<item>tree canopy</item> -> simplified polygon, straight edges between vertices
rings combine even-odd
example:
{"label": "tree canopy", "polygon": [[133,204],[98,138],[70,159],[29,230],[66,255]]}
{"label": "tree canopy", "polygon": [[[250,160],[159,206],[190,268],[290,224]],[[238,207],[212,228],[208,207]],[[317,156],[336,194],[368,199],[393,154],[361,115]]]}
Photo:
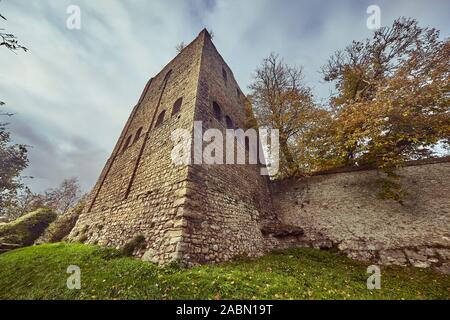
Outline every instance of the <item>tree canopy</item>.
{"label": "tree canopy", "polygon": [[[396,170],[404,165],[406,161],[436,156],[436,145],[446,148],[450,147],[450,113],[449,102],[450,44],[448,39],[442,40],[437,29],[419,26],[416,20],[409,18],[399,18],[390,26],[376,30],[371,38],[360,41],[354,41],[344,49],[334,53],[322,69],[324,80],[334,84],[335,92],[324,107],[316,103],[311,90],[303,81],[302,68],[289,66],[277,54],[271,54],[256,70],[250,96],[257,120],[263,126],[280,129],[280,147],[282,154],[282,176],[305,174],[334,167],[370,165],[384,171],[389,179],[396,179]],[[401,195],[400,188],[392,180],[389,185],[398,189],[394,192],[390,191],[390,197],[398,199]]]}

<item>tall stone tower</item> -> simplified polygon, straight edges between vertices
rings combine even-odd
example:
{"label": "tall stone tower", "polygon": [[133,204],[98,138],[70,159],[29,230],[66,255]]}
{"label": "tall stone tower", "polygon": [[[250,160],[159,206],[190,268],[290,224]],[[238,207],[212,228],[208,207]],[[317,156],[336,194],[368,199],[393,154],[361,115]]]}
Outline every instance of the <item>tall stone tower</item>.
{"label": "tall stone tower", "polygon": [[148,82],[137,104],[134,108],[113,151],[88,199],[87,205],[68,239],[120,248],[131,241],[140,238],[140,245],[136,247],[134,254],[146,260],[161,264],[177,259],[187,265],[228,260],[237,255],[258,256],[265,251],[265,236],[261,230],[264,223],[274,219],[267,177],[261,175],[259,165],[217,165],[195,164],[177,167],[172,163],[171,154],[174,144],[171,139],[173,130],[182,128],[194,135],[194,121],[202,121],[203,129],[214,128],[224,131],[228,128],[244,128],[245,118],[245,98],[235,80],[232,72],[216,49],[208,32],[204,29],[195,40],[191,43],[158,74]]}

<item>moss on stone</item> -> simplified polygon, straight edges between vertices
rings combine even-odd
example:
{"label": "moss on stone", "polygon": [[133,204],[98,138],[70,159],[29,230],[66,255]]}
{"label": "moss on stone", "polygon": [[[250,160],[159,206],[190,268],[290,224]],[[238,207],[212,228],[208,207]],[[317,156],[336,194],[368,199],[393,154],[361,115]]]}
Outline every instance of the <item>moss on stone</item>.
{"label": "moss on stone", "polygon": [[22,247],[32,245],[36,239],[40,237],[49,225],[51,223],[57,218],[57,214],[50,209],[43,208],[27,214],[7,224],[0,226],[0,243],[5,244],[13,244]]}
{"label": "moss on stone", "polygon": [[40,237],[37,239],[36,244],[50,243],[54,243],[59,242],[66,239],[66,238],[74,227],[84,207],[84,201],[69,211],[65,214],[60,216],[54,221],[53,221]]}

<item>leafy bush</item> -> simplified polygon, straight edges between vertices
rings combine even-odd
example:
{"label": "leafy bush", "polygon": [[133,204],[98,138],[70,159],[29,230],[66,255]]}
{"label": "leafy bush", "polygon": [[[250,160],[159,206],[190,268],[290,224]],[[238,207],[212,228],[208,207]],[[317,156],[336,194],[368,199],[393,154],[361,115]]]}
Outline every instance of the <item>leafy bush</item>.
{"label": "leafy bush", "polygon": [[60,216],[53,222],[49,226],[41,236],[36,242],[37,244],[50,243],[54,243],[59,242],[63,240],[67,237],[74,227],[80,215],[84,208],[85,203],[81,201],[78,205],[71,209],[65,214]]}
{"label": "leafy bush", "polygon": [[21,247],[32,245],[37,238],[39,238],[52,221],[56,220],[57,214],[50,209],[42,208],[21,217],[16,220],[1,226],[0,227],[0,243],[7,244],[14,244]]}

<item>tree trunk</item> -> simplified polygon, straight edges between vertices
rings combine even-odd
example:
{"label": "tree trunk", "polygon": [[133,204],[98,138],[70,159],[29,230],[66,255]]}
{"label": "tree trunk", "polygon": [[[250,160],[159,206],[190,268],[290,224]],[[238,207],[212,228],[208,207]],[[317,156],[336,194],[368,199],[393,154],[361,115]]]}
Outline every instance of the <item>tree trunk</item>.
{"label": "tree trunk", "polygon": [[280,139],[280,148],[283,155],[284,155],[289,173],[289,175],[294,175],[298,172],[298,167],[291,152],[287,143],[286,139]]}

